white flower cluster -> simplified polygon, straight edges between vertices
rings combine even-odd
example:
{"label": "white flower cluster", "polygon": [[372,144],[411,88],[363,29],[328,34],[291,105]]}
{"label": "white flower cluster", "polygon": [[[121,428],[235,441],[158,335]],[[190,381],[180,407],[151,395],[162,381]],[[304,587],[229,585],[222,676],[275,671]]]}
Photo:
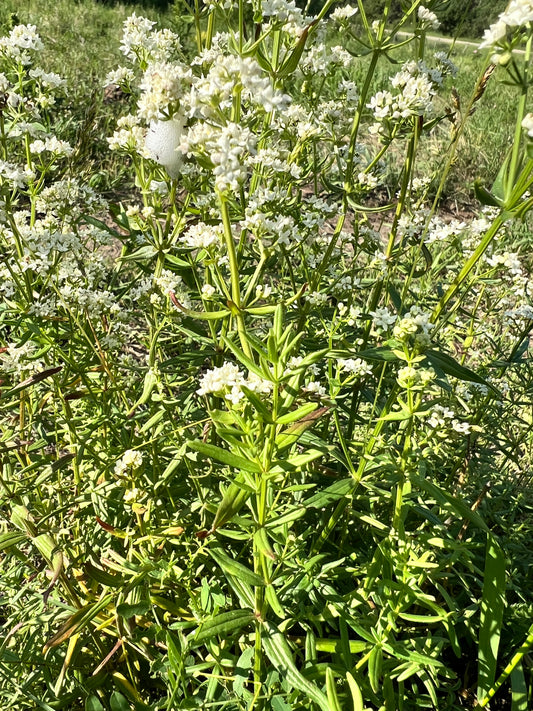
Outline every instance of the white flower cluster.
{"label": "white flower cluster", "polygon": [[107,138],[107,141],[111,150],[130,150],[142,153],[144,149],[145,136],[145,132],[141,125],[138,116],[126,115],[118,119],[117,124],[117,129],[112,136]]}
{"label": "white flower cluster", "polygon": [[19,378],[30,373],[38,372],[44,368],[43,362],[35,358],[35,355],[38,351],[36,344],[29,340],[19,346],[13,343],[7,343],[4,349],[0,350],[0,371],[13,374]]}
{"label": "white flower cluster", "polygon": [[311,381],[306,383],[303,389],[306,392],[319,397],[320,398],[325,396],[327,391],[325,387],[318,381]]}
{"label": "white flower cluster", "polygon": [[400,341],[407,341],[414,337],[415,345],[420,348],[427,348],[430,343],[430,334],[434,327],[434,324],[430,322],[430,314],[423,311],[417,306],[412,306],[395,324],[393,330],[393,336]]}
{"label": "white flower cluster", "polygon": [[301,167],[293,162],[289,162],[288,150],[281,148],[265,148],[258,150],[257,154],[251,158],[252,165],[260,166],[262,175],[277,173],[282,176],[290,175],[296,179],[300,178],[302,173]]}
{"label": "white flower cluster", "polygon": [[254,206],[250,205],[247,209],[245,218],[242,224],[243,229],[247,229],[259,239],[265,242],[275,243],[289,247],[301,241],[301,234],[298,226],[292,216],[283,214],[273,215],[267,212],[254,211]]}
{"label": "white flower cluster", "polygon": [[351,67],[353,63],[353,58],[351,54],[340,45],[330,46],[325,43],[316,43],[309,48],[302,58],[299,68],[304,73],[324,76],[333,70],[339,67],[347,69]]}
{"label": "white flower cluster", "polygon": [[425,422],[434,430],[450,429],[459,434],[469,434],[471,431],[471,425],[467,422],[458,420],[455,416],[455,413],[449,408],[439,405],[435,405],[432,409],[431,413]]}
{"label": "white flower cluster", "polygon": [[350,358],[351,359],[338,359],[337,363],[341,371],[343,371],[355,376],[357,378],[362,378],[367,375],[371,375],[373,371],[370,365],[365,361],[359,358],[354,359]]}
{"label": "white flower cluster", "polygon": [[[169,270],[163,269],[160,275],[153,278],[153,284],[166,299],[172,293],[175,299],[183,309],[192,309],[192,303],[188,295],[183,281],[180,276],[174,273]],[[151,294],[151,303],[156,305],[161,303],[157,294]]]}
{"label": "white flower cluster", "polygon": [[347,5],[340,7],[335,8],[330,17],[337,22],[341,22],[346,20],[354,16],[358,12],[358,8],[348,4]]}
{"label": "white flower cluster", "polygon": [[418,9],[418,16],[419,20],[424,28],[434,29],[438,29],[440,25],[437,15],[425,7],[421,5]]}
{"label": "white flower cluster", "polygon": [[410,388],[425,389],[436,377],[436,372],[431,368],[418,368],[408,365],[399,369],[397,377],[397,381],[400,387],[408,389]]}
{"label": "white flower cluster", "polygon": [[178,112],[184,99],[186,104],[189,89],[192,83],[192,72],[190,68],[177,62],[157,62],[149,65],[144,74],[140,84],[141,94],[138,104],[138,114],[141,119],[148,121],[171,117]]}
{"label": "white flower cluster", "polygon": [[445,52],[440,51],[435,53],[434,56],[438,66],[436,71],[440,71],[442,76],[448,76],[455,77],[458,73],[459,69],[457,65],[453,62]]}
{"label": "white flower cluster", "polygon": [[433,99],[436,93],[436,85],[442,81],[442,73],[437,70],[429,70],[423,62],[410,61],[403,65],[402,69],[391,80],[392,86],[398,91],[395,95],[388,91],[379,91],[371,98],[367,106],[373,112],[376,123],[369,128],[371,133],[382,133],[382,123],[386,121],[399,122],[412,116],[420,116],[425,115],[429,117],[433,114]]}
{"label": "white flower cluster", "polygon": [[495,253],[489,256],[485,255],[485,260],[490,267],[497,268],[503,267],[507,269],[512,277],[519,277],[522,273],[522,265],[519,257],[517,253],[512,253],[507,251],[501,254]]}
{"label": "white flower cluster", "polygon": [[281,29],[288,34],[298,37],[302,32],[308,22],[308,20],[297,6],[294,0],[263,0],[261,4],[261,9],[263,17],[269,17],[271,25],[279,27],[281,24]]}
{"label": "white flower cluster", "polygon": [[199,222],[190,226],[184,234],[180,238],[180,242],[193,249],[206,249],[214,245],[220,244],[223,238],[223,231],[221,225],[209,225],[203,222]]}
{"label": "white flower cluster", "polygon": [[29,147],[31,153],[36,154],[41,154],[45,152],[48,152],[57,156],[62,156],[67,157],[73,154],[73,147],[66,141],[57,139],[55,136],[49,136],[43,140],[39,139],[31,143]]}
{"label": "white flower cluster", "polygon": [[205,3],[208,8],[212,10],[219,6],[222,10],[227,10],[231,9],[232,4],[231,0],[205,0]]}
{"label": "white flower cluster", "polygon": [[509,321],[522,320],[533,321],[533,306],[529,304],[522,304],[515,308],[505,312],[505,316]]}
{"label": "white flower cluster", "polygon": [[272,383],[263,379],[252,373],[246,378],[241,370],[234,363],[226,362],[220,367],[214,368],[206,372],[200,379],[200,386],[196,392],[200,396],[212,394],[222,397],[236,405],[241,401],[244,396],[242,386],[246,387],[250,390],[259,394],[268,395],[272,389]]}
{"label": "white flower cluster", "polygon": [[32,170],[28,168],[21,168],[18,166],[4,161],[0,161],[0,186],[3,179],[9,183],[15,188],[24,188],[28,182],[34,180],[36,176]]}
{"label": "white flower cluster", "polygon": [[115,475],[120,478],[125,476],[141,467],[143,463],[143,456],[141,452],[137,450],[132,450],[130,449],[125,451],[123,455],[116,463],[114,471]]}
{"label": "white flower cluster", "polygon": [[[202,60],[186,65],[174,57],[171,52],[155,51],[160,45],[160,37],[152,30],[154,23],[134,15],[125,23],[122,50],[130,59],[145,59],[139,63],[144,72],[139,85],[140,93],[137,108],[137,117],[125,117],[119,121],[116,133],[108,139],[111,149],[134,150],[162,165],[172,178],[190,173],[191,159],[196,158],[200,169],[211,171],[215,179],[215,186],[220,193],[239,190],[251,167],[257,139],[247,122],[248,114],[255,119],[258,108],[267,113],[284,111],[290,98],[275,89],[270,78],[253,57],[235,55],[226,50],[217,51],[217,44],[227,44],[226,39],[217,35],[210,50],[202,55]],[[108,76],[107,81],[121,81],[125,78],[131,83],[132,74],[122,69],[117,73]],[[241,102],[240,124],[233,121],[234,101],[237,94]],[[143,123],[149,123],[143,146],[141,135]],[[286,165],[279,165],[270,159],[271,167],[282,170]]]}
{"label": "white flower cluster", "polygon": [[12,29],[8,36],[0,38],[0,55],[26,66],[31,64],[33,60],[32,53],[41,51],[44,47],[39,35],[36,30],[36,25],[18,25]]}
{"label": "white flower cluster", "polygon": [[327,303],[329,298],[328,294],[323,292],[314,291],[307,294],[307,302],[314,308],[319,308]]}
{"label": "white flower cluster", "polygon": [[506,10],[500,14],[499,19],[488,28],[484,33],[483,42],[479,45],[479,49],[498,47],[496,48],[500,49],[507,48],[507,43],[511,38],[513,34],[533,21],[533,0],[511,0]]}
{"label": "white flower cluster", "polygon": [[114,294],[105,288],[104,284],[107,274],[101,253],[94,249],[95,243],[84,244],[76,233],[62,231],[49,231],[37,222],[33,227],[19,230],[24,238],[24,254],[19,261],[19,269],[23,272],[29,270],[45,284],[52,279],[56,284],[55,293],[44,287],[38,292],[34,292],[34,300],[28,311],[44,318],[55,317],[66,304],[69,309],[79,309],[94,318],[99,317],[104,314],[108,317],[120,313],[121,308]]}
{"label": "white flower cluster", "polygon": [[392,313],[387,307],[382,307],[370,312],[370,316],[372,316],[374,325],[378,330],[386,331],[395,323],[397,319],[397,315]]}
{"label": "white flower cluster", "polygon": [[124,21],[122,42],[120,48],[123,54],[130,59],[144,61],[148,59],[155,61],[168,59],[182,47],[178,35],[167,29],[156,31],[151,31],[156,23],[143,17],[139,17],[134,13]]}
{"label": "white flower cluster", "polygon": [[60,88],[64,88],[66,84],[66,80],[59,75],[53,72],[48,73],[40,68],[30,69],[28,73],[30,77],[36,79],[44,88],[53,90]]}
{"label": "white flower cluster", "polygon": [[468,228],[467,223],[454,219],[447,223],[438,216],[434,216],[430,221],[427,231],[425,241],[427,244],[431,244],[435,242],[443,242],[463,235]]}
{"label": "white flower cluster", "polygon": [[215,179],[215,187],[221,194],[231,190],[238,191],[240,185],[246,177],[248,169],[247,157],[255,152],[257,137],[250,129],[230,121],[227,125],[220,127],[214,126],[208,123],[196,123],[182,136],[179,148],[180,152],[188,156],[197,155],[210,162]]}
{"label": "white flower cluster", "polygon": [[257,61],[252,57],[241,57],[229,54],[219,54],[205,76],[194,79],[193,86],[189,100],[191,114],[199,117],[210,118],[216,117],[220,111],[224,111],[231,108],[235,89],[240,88],[242,98],[254,105],[262,107],[265,112],[270,112],[276,109],[283,110],[289,102],[289,97],[274,89],[269,78],[265,75]]}
{"label": "white flower cluster", "polygon": [[35,203],[38,211],[65,221],[70,224],[76,221],[83,212],[99,212],[107,209],[107,203],[88,185],[73,178],[66,178],[52,183],[41,191]]}

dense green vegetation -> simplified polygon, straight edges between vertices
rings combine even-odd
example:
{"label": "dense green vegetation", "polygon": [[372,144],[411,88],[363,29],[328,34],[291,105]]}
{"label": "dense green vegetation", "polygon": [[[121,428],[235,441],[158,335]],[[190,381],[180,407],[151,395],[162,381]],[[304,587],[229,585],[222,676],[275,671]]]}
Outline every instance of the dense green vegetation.
{"label": "dense green vegetation", "polygon": [[[531,191],[533,187],[533,116],[529,111],[531,22],[511,19],[506,37],[495,37],[484,52],[431,39],[439,17],[447,30],[479,36],[503,8],[479,2],[461,25],[466,3],[402,2],[309,5],[309,17],[293,2],[176,4],[5,0],[0,9],[0,481],[0,705],[14,711],[176,711],[183,709],[238,711],[527,711],[533,702],[533,480]],[[526,52],[507,56],[510,41]]]}

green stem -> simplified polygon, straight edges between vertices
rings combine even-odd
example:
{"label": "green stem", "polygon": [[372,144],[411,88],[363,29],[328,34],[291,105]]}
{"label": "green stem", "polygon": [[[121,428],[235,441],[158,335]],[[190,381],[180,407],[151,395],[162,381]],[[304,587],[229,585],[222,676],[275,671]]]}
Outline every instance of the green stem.
{"label": "green stem", "polygon": [[195,28],[196,42],[198,54],[201,54],[202,50],[202,37],[200,19],[200,15],[199,0],[195,0],[194,7],[194,20]]}
{"label": "green stem", "polygon": [[239,54],[242,54],[244,42],[244,4],[243,0],[239,0],[238,11],[239,35]]}
{"label": "green stem", "polygon": [[247,339],[243,313],[240,306],[242,306],[240,288],[239,269],[236,249],[232,231],[228,205],[225,197],[219,193],[220,206],[223,224],[224,238],[226,246],[229,262],[231,286],[231,292],[233,308],[237,322],[237,328],[243,351],[250,359],[252,355]]}
{"label": "green stem", "polygon": [[509,177],[508,186],[514,186],[517,174],[520,168],[519,164],[522,142],[522,131],[523,133],[522,122],[525,115],[528,90],[528,68],[530,60],[532,47],[533,34],[530,32],[526,45],[523,66],[523,72],[521,84],[521,92],[519,100],[511,160],[509,168]]}
{"label": "green stem", "polygon": [[358,105],[351,128],[346,170],[344,184],[344,202],[346,208],[347,202],[347,195],[352,187],[353,167],[357,142],[358,132],[363,112],[378,60],[381,53],[381,47],[375,47],[372,53],[371,60],[360,96]]}

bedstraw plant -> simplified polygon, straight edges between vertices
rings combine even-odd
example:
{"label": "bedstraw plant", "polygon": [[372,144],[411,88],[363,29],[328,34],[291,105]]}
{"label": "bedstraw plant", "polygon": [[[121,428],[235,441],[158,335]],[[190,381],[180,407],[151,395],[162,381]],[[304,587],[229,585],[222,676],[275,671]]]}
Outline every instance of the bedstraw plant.
{"label": "bedstraw plant", "polygon": [[[368,21],[363,0],[355,6],[327,2],[311,17],[291,0],[211,1],[191,4],[186,33],[193,43],[134,14],[124,23],[123,63],[106,78],[130,97],[131,112],[121,117],[108,143],[135,177],[136,191],[126,203],[108,204],[69,169],[74,147],[56,135],[63,79],[38,68],[42,41],[32,25],[18,25],[0,41],[0,432],[1,595],[0,698],[5,708],[104,711],[197,709],[407,711],[529,707],[531,700],[532,603],[527,538],[531,528],[530,478],[532,435],[530,331],[533,323],[528,222],[533,178],[533,119],[528,102],[533,6],[530,0],[514,0],[483,39],[488,64],[461,103],[452,91],[456,68],[447,54],[426,52],[426,33],[438,26],[438,3],[404,2],[402,18],[389,23],[390,0],[380,20]],[[509,82],[516,90],[515,138],[494,184],[476,183],[479,212],[468,218],[444,220],[440,198],[471,113],[482,109],[485,87],[496,80]],[[418,155],[439,128],[440,148],[433,167],[420,173]],[[396,184],[385,183],[388,156],[401,157]],[[388,86],[372,91],[374,74],[390,68]],[[399,65],[397,49],[412,57]]]}

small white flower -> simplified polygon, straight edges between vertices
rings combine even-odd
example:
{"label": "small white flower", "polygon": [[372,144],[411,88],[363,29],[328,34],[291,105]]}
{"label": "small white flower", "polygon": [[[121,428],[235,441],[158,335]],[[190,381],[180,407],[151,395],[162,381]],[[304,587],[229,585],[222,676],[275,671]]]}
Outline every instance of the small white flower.
{"label": "small white flower", "polygon": [[374,311],[370,312],[370,317],[372,315],[375,327],[386,331],[389,327],[395,323],[397,319],[397,315],[392,313],[387,307],[379,308]]}
{"label": "small white flower", "polygon": [[216,293],[216,289],[210,284],[204,284],[202,287],[201,292],[203,297],[207,299],[211,299],[214,294]]}
{"label": "small white flower", "polygon": [[129,471],[134,471],[142,466],[143,460],[143,456],[141,452],[137,450],[130,450],[125,451],[122,457],[116,462],[115,469],[115,475],[119,477],[124,476]]}
{"label": "small white flower", "polygon": [[524,118],[521,125],[527,132],[529,138],[533,138],[533,113],[528,113]]}
{"label": "small white flower", "polygon": [[344,5],[346,6],[336,8],[331,14],[331,18],[337,22],[341,22],[350,18],[354,16],[358,12],[358,8],[350,5]]}
{"label": "small white flower", "polygon": [[339,359],[337,362],[341,370],[354,375],[358,378],[361,378],[367,375],[371,375],[373,371],[369,364],[365,361],[359,358],[354,359]]}
{"label": "small white flower", "polygon": [[418,17],[422,24],[432,29],[436,29],[440,26],[440,22],[435,14],[423,6],[419,6],[418,11]]}
{"label": "small white flower", "polygon": [[314,393],[320,397],[326,396],[326,391],[325,387],[321,385],[318,381],[311,381],[305,385],[304,390],[310,393]]}

